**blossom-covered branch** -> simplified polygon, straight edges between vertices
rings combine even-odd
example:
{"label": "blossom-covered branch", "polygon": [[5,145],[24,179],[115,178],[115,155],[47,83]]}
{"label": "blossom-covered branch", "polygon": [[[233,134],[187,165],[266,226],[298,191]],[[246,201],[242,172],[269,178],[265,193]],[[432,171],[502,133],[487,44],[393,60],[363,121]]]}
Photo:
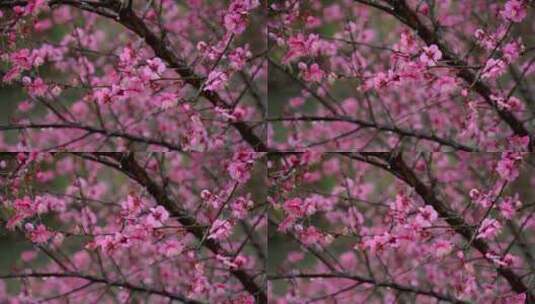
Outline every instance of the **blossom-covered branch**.
{"label": "blossom-covered branch", "polygon": [[[94,157],[97,162],[102,155],[106,155],[117,163],[116,167],[124,173],[132,178],[140,184],[154,197],[157,202],[166,208],[170,212],[172,216],[177,218],[179,222],[205,246],[216,255],[231,256],[231,253],[227,252],[215,239],[205,237],[210,233],[205,229],[190,215],[183,210],[178,203],[174,202],[166,195],[165,191],[158,186],[149,176],[145,171],[136,161],[132,153],[127,154],[117,153],[111,153],[107,154],[97,154]],[[267,303],[267,298],[265,293],[261,287],[255,283],[254,278],[249,275],[244,271],[239,269],[234,269],[230,271],[243,285],[248,292],[257,298],[258,303]],[[254,157],[252,154],[250,157]]]}
{"label": "blossom-covered branch", "polygon": [[[422,197],[423,201],[433,207],[440,217],[444,218],[456,232],[463,236],[469,244],[478,250],[483,256],[488,257],[490,252],[490,246],[482,239],[476,236],[476,232],[464,220],[461,216],[450,209],[447,205],[437,198],[433,190],[426,186],[407,165],[404,160],[402,153],[395,154],[389,153],[365,153],[356,157],[356,159],[363,161],[370,159],[378,159],[382,164],[381,168],[385,168],[390,172],[405,182],[414,189],[416,193]],[[522,281],[521,277],[516,274],[510,269],[502,265],[498,265],[497,272],[506,279],[514,290],[519,293],[527,293],[530,300],[534,300],[526,285]],[[371,164],[377,164],[373,160]],[[347,156],[351,157],[352,153]]]}
{"label": "blossom-covered branch", "polygon": [[[489,153],[412,153],[399,149],[391,152],[270,153],[272,164],[268,173],[271,186],[268,199],[272,205],[269,215],[270,231],[269,250],[285,252],[274,256],[273,267],[267,270],[272,286],[270,296],[281,301],[311,301],[324,299],[378,302],[399,300],[425,304],[432,297],[458,303],[486,303],[490,301],[512,304],[533,303],[530,280],[533,276],[532,239],[529,232],[533,228],[535,211],[527,196],[518,192],[523,181],[534,182],[529,170],[532,155],[519,152]],[[278,243],[287,244],[283,250]]]}
{"label": "blossom-covered branch", "polygon": [[[37,125],[66,123],[80,126],[79,130],[52,129],[42,130],[29,128],[20,133],[26,144],[34,145],[28,149],[39,149],[43,144],[39,141],[45,134],[58,146],[86,150],[98,150],[105,146],[114,146],[133,143],[134,148],[141,143],[132,140],[141,129],[146,137],[159,137],[168,144],[153,148],[158,149],[180,146],[182,150],[205,150],[216,149],[230,142],[244,141],[257,151],[268,151],[267,143],[263,137],[263,105],[256,90],[263,88],[259,79],[265,76],[262,43],[254,45],[241,41],[249,15],[254,16],[259,6],[258,1],[232,1],[228,5],[221,2],[217,12],[196,2],[189,3],[184,9],[194,11],[199,18],[199,35],[192,33],[188,35],[190,40],[179,40],[183,25],[171,22],[176,18],[185,14],[180,4],[164,0],[143,5],[130,0],[127,5],[120,1],[96,1],[57,0],[53,1],[1,1],[1,7],[5,9],[8,52],[4,58],[9,64],[9,70],[1,72],[4,84],[21,86],[30,98],[19,105],[20,115],[30,114],[37,100],[45,104],[52,113]],[[83,27],[76,27],[58,45],[46,42],[35,48],[19,48],[25,41],[15,34],[24,29],[25,20],[42,15],[46,16],[32,30],[38,33],[52,28],[54,24],[71,27],[67,22],[82,17]],[[97,28],[98,23],[122,25],[121,30],[130,41],[126,44],[113,42],[120,51],[102,61],[92,55],[106,52],[94,42],[103,40],[105,33]],[[62,71],[65,76],[73,73],[82,75],[66,80],[47,79],[38,71],[41,66],[51,66]],[[226,14],[223,33],[213,30],[211,14]],[[109,134],[129,134],[122,141],[110,140]],[[82,93],[75,104],[66,95],[71,92]],[[81,65],[69,67],[61,64],[68,58]],[[103,132],[82,133],[84,128],[99,129]],[[211,112],[206,112],[206,104],[198,99],[208,100]],[[168,135],[177,131],[181,134],[179,138]],[[238,80],[235,84],[229,82],[234,74]],[[102,75],[97,71],[102,68],[107,71]],[[252,54],[254,46],[260,55]],[[149,140],[144,146],[153,147]],[[227,131],[227,124],[235,131]],[[55,15],[45,15],[49,13],[59,12]],[[25,116],[25,121],[34,115]],[[89,139],[98,139],[97,144]],[[104,17],[107,21],[97,18]]]}
{"label": "blossom-covered branch", "polygon": [[25,245],[24,250],[14,249],[11,258],[12,266],[3,270],[0,277],[0,299],[12,301],[88,301],[129,303],[133,301],[203,303],[219,302],[240,304],[267,303],[264,281],[265,240],[261,237],[265,230],[266,219],[263,193],[250,185],[262,180],[262,156],[243,146],[235,155],[230,154],[231,162],[225,161],[229,155],[206,155],[202,153],[4,153],[0,154],[0,177],[2,182],[0,222],[9,237],[18,243]]}
{"label": "blossom-covered branch", "polygon": [[[272,148],[287,151],[317,150],[326,152],[337,151],[390,151],[400,146],[420,151],[449,151],[463,147],[471,147],[470,151],[532,150],[533,106],[529,92],[533,90],[534,60],[531,18],[533,2],[529,0],[513,0],[491,4],[480,0],[461,3],[407,0],[356,0],[331,3],[319,3],[315,1],[284,1],[270,5],[269,39],[272,47],[268,56],[271,65],[269,88],[271,92],[268,119],[272,131],[268,140]],[[473,11],[485,11],[481,17],[473,15]],[[302,117],[316,117],[322,119],[302,119]]]}

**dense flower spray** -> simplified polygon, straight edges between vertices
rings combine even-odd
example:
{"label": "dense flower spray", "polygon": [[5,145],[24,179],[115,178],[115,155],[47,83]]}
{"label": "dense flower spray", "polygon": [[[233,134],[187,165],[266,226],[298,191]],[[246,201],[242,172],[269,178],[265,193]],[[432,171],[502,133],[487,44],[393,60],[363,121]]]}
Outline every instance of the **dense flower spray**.
{"label": "dense flower spray", "polygon": [[[247,153],[245,147],[240,154],[247,163],[239,180],[232,179],[224,166],[240,161],[232,160],[232,155],[195,153],[189,154],[167,153],[85,153],[73,154],[23,153],[2,155],[1,183],[5,186],[1,193],[0,220],[5,231],[23,247],[14,246],[7,256],[10,267],[0,269],[0,303],[32,303],[47,300],[57,303],[68,301],[83,303],[130,303],[134,302],[167,303],[176,301],[191,303],[267,303],[264,282],[266,250],[267,245],[264,236],[266,232],[265,195],[252,185],[263,180],[263,155]],[[206,191],[217,194],[218,204],[207,203]]]}
{"label": "dense flower spray", "polygon": [[0,0],[0,201],[0,226],[8,248],[14,247],[6,263],[0,262],[0,303],[221,303],[225,304],[378,303],[535,303],[535,272],[532,155],[535,145],[535,46],[534,0],[301,0],[151,0]]}

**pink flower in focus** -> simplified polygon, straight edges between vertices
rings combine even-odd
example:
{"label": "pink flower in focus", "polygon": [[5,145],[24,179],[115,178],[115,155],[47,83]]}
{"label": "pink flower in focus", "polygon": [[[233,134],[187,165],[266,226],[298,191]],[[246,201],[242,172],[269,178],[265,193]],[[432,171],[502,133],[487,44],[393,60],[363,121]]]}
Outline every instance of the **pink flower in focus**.
{"label": "pink flower in focus", "polygon": [[434,45],[432,45],[428,47],[423,47],[423,51],[421,55],[420,56],[420,61],[428,66],[434,66],[442,57],[442,53],[439,49],[438,46],[433,44]]}
{"label": "pink flower in focus", "polygon": [[514,112],[520,112],[524,111],[525,107],[523,102],[521,100],[514,96],[510,97],[507,101],[505,98],[493,95],[489,96],[496,104],[499,109]]}
{"label": "pink flower in focus", "polygon": [[500,59],[498,59],[490,58],[486,63],[482,73],[481,77],[485,79],[488,78],[492,79],[497,77],[501,75],[505,72],[506,65],[504,61]]}
{"label": "pink flower in focus", "polygon": [[432,206],[427,205],[427,206],[419,208],[419,212],[416,217],[416,222],[422,227],[430,227],[434,221],[438,218],[438,214],[437,213]]}
{"label": "pink flower in focus", "polygon": [[158,101],[161,108],[165,110],[174,107],[178,102],[178,97],[175,93],[167,92],[163,92],[157,97]]}
{"label": "pink flower in focus", "polygon": [[3,82],[10,83],[16,78],[20,76],[21,72],[21,68],[17,66],[15,66],[8,70],[4,75],[2,79]]}
{"label": "pink flower in focus", "polygon": [[517,59],[524,50],[525,49],[523,44],[519,41],[514,41],[506,44],[502,47],[502,51],[507,63],[511,63]]}
{"label": "pink flower in focus", "polygon": [[519,175],[519,166],[522,160],[522,154],[515,152],[503,152],[502,157],[498,163],[496,169],[501,178],[505,180],[510,182],[515,180]]}
{"label": "pink flower in focus", "polygon": [[243,107],[239,106],[237,106],[232,112],[229,116],[230,121],[243,121],[247,114],[247,109]]}
{"label": "pink flower in focus", "polygon": [[14,208],[16,213],[23,216],[24,217],[29,217],[36,213],[35,205],[31,199],[27,196],[23,197],[25,198],[20,199],[16,199],[13,204],[13,208]]}
{"label": "pink flower in focus", "polygon": [[477,238],[486,239],[491,239],[497,236],[497,235],[501,230],[502,226],[501,223],[494,219],[489,218],[485,218],[487,219],[484,219],[479,229],[478,230]]}
{"label": "pink flower in focus", "polygon": [[225,72],[217,70],[214,70],[209,74],[204,87],[203,90],[206,91],[217,91],[223,88],[227,82],[228,81],[228,77]]}
{"label": "pink flower in focus", "polygon": [[47,242],[50,238],[52,238],[54,234],[48,230],[47,229],[43,224],[39,224],[38,226],[34,228],[35,227],[31,224],[29,223],[25,225],[29,239],[34,243],[39,244],[43,244]]}
{"label": "pink flower in focus", "polygon": [[127,199],[125,201],[121,202],[121,209],[122,207],[121,215],[128,218],[129,217],[134,217],[138,215],[142,210],[144,205],[142,200],[138,197],[132,195],[128,195]]}
{"label": "pink flower in focus", "polygon": [[371,83],[367,85],[371,87],[372,86],[377,90],[379,91],[384,88],[388,86],[388,85],[391,81],[391,79],[388,74],[387,74],[383,72],[379,72],[371,79]]}
{"label": "pink flower in focus", "polygon": [[451,242],[444,240],[439,240],[433,244],[432,249],[433,247],[433,252],[436,256],[440,258],[445,256],[452,252],[453,246]]}
{"label": "pink flower in focus", "polygon": [[495,264],[500,267],[506,267],[511,268],[509,267],[517,266],[519,258],[515,256],[510,254],[506,254],[503,258],[491,252],[487,252],[489,253],[486,253],[485,257],[490,260]]}
{"label": "pink flower in focus", "polygon": [[305,63],[300,62],[302,63],[299,63],[299,68],[301,71],[303,79],[308,82],[319,82],[324,78],[325,74],[321,69],[317,63],[312,64],[309,68]]}
{"label": "pink flower in focus", "polygon": [[238,11],[229,11],[224,17],[224,25],[227,30],[235,34],[241,34],[246,28],[247,17],[246,13],[242,13]]}
{"label": "pink flower in focus", "polygon": [[234,161],[229,164],[227,169],[229,174],[233,180],[243,183],[247,181],[250,177],[250,169],[248,164],[243,162],[238,161]]}
{"label": "pink flower in focus", "polygon": [[247,197],[240,196],[233,202],[232,202],[230,206],[232,211],[233,216],[239,219],[244,219],[246,216],[249,208],[253,207],[253,202]]}
{"label": "pink flower in focus", "polygon": [[155,228],[162,227],[164,222],[168,220],[169,216],[169,214],[167,210],[162,206],[158,206],[150,209],[150,213],[147,217],[147,224],[152,227]]}
{"label": "pink flower in focus", "polygon": [[10,54],[10,60],[13,64],[15,66],[21,69],[22,70],[29,70],[32,66],[33,62],[33,58],[32,57],[29,49],[25,48],[24,48]]}
{"label": "pink flower in focus", "polygon": [[168,240],[163,243],[159,248],[159,252],[166,256],[167,257],[171,257],[179,255],[183,250],[184,249],[184,245],[180,242],[176,240]]}
{"label": "pink flower in focus", "polygon": [[302,217],[305,213],[304,205],[303,201],[299,198],[293,198],[288,200],[284,203],[283,208],[290,216],[297,217]]}
{"label": "pink flower in focus", "polygon": [[318,44],[319,40],[319,36],[315,34],[310,34],[306,39],[303,34],[300,33],[295,36],[289,37],[287,41],[288,46],[288,50],[286,54],[283,59],[283,63],[288,63],[294,59],[304,56],[312,52],[314,48],[314,45]]}
{"label": "pink flower in focus", "polygon": [[110,103],[112,100],[112,94],[109,88],[102,88],[95,90],[93,94],[94,97],[99,104],[103,104]]}
{"label": "pink flower in focus", "polygon": [[34,15],[38,13],[42,8],[46,7],[46,0],[29,0],[27,4],[24,6],[24,10],[23,14],[26,15],[34,14]]}
{"label": "pink flower in focus", "polygon": [[208,200],[212,197],[212,193],[209,190],[205,189],[201,191],[200,196],[203,200],[207,201]]}
{"label": "pink flower in focus", "polygon": [[411,210],[413,203],[413,202],[409,196],[408,196],[404,193],[400,193],[396,194],[396,199],[390,203],[389,210],[390,208],[390,213],[393,217],[395,220],[402,221],[406,218],[407,215]]}
{"label": "pink flower in focus", "polygon": [[227,12],[224,16],[224,25],[227,30],[235,34],[240,34],[246,29],[247,21],[248,11],[256,8],[259,4],[259,0],[234,0],[230,5]]}
{"label": "pink flower in focus", "polygon": [[383,234],[373,236],[372,238],[369,238],[362,243],[362,246],[369,249],[372,254],[384,252],[383,251],[388,248],[397,248],[400,246],[400,242],[397,237],[388,232],[381,233]]}
{"label": "pink flower in focus", "polygon": [[508,197],[504,198],[498,207],[499,210],[503,217],[507,219],[511,220],[516,212],[516,210],[522,206],[522,203],[516,198],[508,196]]}
{"label": "pink flower in focus", "polygon": [[306,245],[311,245],[316,244],[322,240],[323,236],[319,230],[317,230],[314,226],[310,226],[305,229],[299,232],[299,237],[302,242]]}
{"label": "pink flower in focus", "polygon": [[130,46],[132,45],[128,45],[122,49],[120,55],[119,53],[119,58],[121,67],[125,68],[129,68],[135,65],[138,59],[138,57],[136,51]]}
{"label": "pink flower in focus", "polygon": [[252,55],[252,54],[249,50],[249,45],[244,46],[246,47],[239,47],[229,54],[228,55],[229,60],[232,68],[239,71],[239,70],[243,69],[247,61]]}
{"label": "pink flower in focus", "polygon": [[503,10],[501,11],[500,12],[503,18],[517,23],[521,22],[527,15],[527,2],[522,0],[509,0],[505,5]]}
{"label": "pink flower in focus", "polygon": [[215,220],[210,229],[208,239],[212,239],[219,240],[227,238],[230,236],[232,227],[231,223],[227,220],[224,220],[219,219]]}
{"label": "pink flower in focus", "polygon": [[158,73],[156,74],[161,74],[165,72],[166,68],[165,64],[163,62],[160,58],[156,57],[155,58],[147,60],[147,64],[153,72]]}
{"label": "pink flower in focus", "polygon": [[23,77],[23,82],[26,86],[28,90],[28,93],[32,96],[37,96],[41,97],[45,95],[48,89],[48,87],[40,77],[38,77],[32,81],[29,77]]}

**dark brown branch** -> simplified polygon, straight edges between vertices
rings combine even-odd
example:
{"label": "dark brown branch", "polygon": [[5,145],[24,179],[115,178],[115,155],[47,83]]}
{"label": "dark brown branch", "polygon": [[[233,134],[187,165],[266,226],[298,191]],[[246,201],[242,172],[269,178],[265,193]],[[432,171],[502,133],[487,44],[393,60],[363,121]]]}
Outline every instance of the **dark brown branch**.
{"label": "dark brown branch", "polygon": [[305,279],[321,278],[328,279],[347,279],[363,283],[367,283],[379,287],[391,288],[400,291],[424,295],[448,302],[460,304],[466,304],[471,302],[469,302],[457,299],[453,297],[430,290],[426,290],[415,287],[402,285],[392,282],[383,282],[375,280],[374,279],[361,276],[342,273],[314,273],[310,274],[295,274],[279,276],[268,276],[268,279],[273,280],[288,280],[300,278]]}
{"label": "dark brown branch", "polygon": [[111,281],[106,280],[106,279],[89,275],[77,273],[57,273],[48,272],[44,273],[30,273],[12,274],[0,275],[0,279],[34,278],[40,278],[44,279],[49,278],[77,278],[86,280],[90,282],[96,283],[100,283],[105,284],[109,286],[125,288],[133,291],[152,294],[163,296],[173,300],[177,300],[189,304],[202,304],[203,302],[186,298],[184,296],[168,292],[164,290],[159,290],[153,289],[146,287],[138,286],[127,282]]}
{"label": "dark brown branch", "polygon": [[84,130],[90,133],[95,134],[100,134],[105,135],[108,137],[119,137],[127,139],[133,141],[147,144],[152,145],[156,145],[161,146],[167,148],[172,151],[182,151],[181,147],[172,143],[162,140],[157,140],[152,138],[148,138],[126,133],[115,131],[110,131],[90,126],[81,125],[75,124],[53,124],[39,124],[17,125],[0,125],[0,131],[18,130],[33,129],[75,129]]}
{"label": "dark brown branch", "polygon": [[401,136],[413,137],[430,141],[454,148],[458,150],[470,152],[477,152],[478,148],[471,147],[455,142],[455,141],[446,139],[419,131],[414,131],[392,126],[382,125],[353,118],[344,116],[329,117],[309,116],[300,116],[298,117],[292,117],[270,118],[266,119],[269,121],[317,121],[346,122],[358,125],[364,128],[372,128],[380,131],[391,132],[398,134]]}

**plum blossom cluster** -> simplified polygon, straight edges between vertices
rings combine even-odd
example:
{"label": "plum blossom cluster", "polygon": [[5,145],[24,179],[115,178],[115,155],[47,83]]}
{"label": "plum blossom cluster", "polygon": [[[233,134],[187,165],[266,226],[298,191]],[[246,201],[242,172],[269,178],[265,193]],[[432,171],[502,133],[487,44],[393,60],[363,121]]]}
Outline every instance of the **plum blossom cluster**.
{"label": "plum blossom cluster", "polygon": [[[23,153],[2,155],[2,183],[7,186],[2,193],[1,223],[11,235],[28,244],[24,251],[14,250],[13,268],[1,270],[0,299],[13,303],[33,302],[52,297],[63,300],[82,302],[125,303],[145,300],[157,303],[185,299],[192,303],[218,302],[238,304],[267,303],[260,278],[253,275],[262,272],[265,255],[262,232],[266,223],[258,201],[263,201],[255,189],[247,185],[261,165],[258,155],[250,156],[242,150],[234,160],[247,163],[246,168],[241,168],[239,181],[232,178],[223,163],[233,155],[222,155],[158,153],[79,153],[67,154]],[[10,288],[8,283],[19,284],[25,282],[20,290]],[[225,178],[229,183],[220,184],[219,178]],[[113,291],[102,294],[102,289],[109,289]]]}
{"label": "plum blossom cluster", "polygon": [[49,212],[63,212],[66,208],[66,201],[51,195],[45,195],[41,196],[39,195],[33,198],[26,196],[16,199],[12,202],[5,202],[4,206],[11,209],[12,214],[9,219],[6,225],[7,229],[13,230],[17,227],[22,225],[25,221],[45,214]]}
{"label": "plum blossom cluster", "polygon": [[521,275],[527,273],[533,262],[528,256],[530,248],[518,243],[519,235],[531,240],[530,231],[535,227],[531,207],[525,207],[526,192],[519,193],[523,182],[532,185],[535,181],[526,164],[528,155],[520,153],[405,153],[349,152],[327,153],[305,152],[274,158],[269,170],[270,184],[269,201],[273,206],[268,218],[277,228],[270,240],[270,247],[280,248],[279,242],[284,242],[283,257],[279,253],[271,261],[280,265],[270,273],[272,287],[270,295],[276,303],[290,303],[329,298],[333,300],[378,303],[387,300],[401,299],[417,303],[426,303],[442,299],[453,302],[487,303],[491,302],[516,304],[525,303],[532,295]]}
{"label": "plum blossom cluster", "polygon": [[[84,219],[86,219],[85,226],[96,235],[95,240],[85,245],[89,249],[94,249],[98,248],[108,255],[113,254],[115,250],[119,249],[126,250],[129,248],[140,246],[145,246],[154,242],[160,237],[157,228],[162,228],[169,218],[169,213],[164,207],[160,206],[148,208],[147,203],[143,203],[141,198],[133,197],[130,195],[125,202],[121,203],[122,210],[121,215],[123,216],[119,224],[122,225],[121,229],[116,229],[112,226],[107,229],[102,229],[99,227],[94,227],[97,219],[95,214],[88,208],[83,210]],[[161,248],[157,249],[165,256],[170,257],[181,253],[181,249],[185,246],[176,240],[171,239],[161,243]]]}
{"label": "plum blossom cluster", "polygon": [[[271,122],[270,145],[282,150],[361,151],[387,151],[404,144],[419,150],[447,151],[460,149],[467,151],[496,151],[521,149],[510,143],[513,137],[529,138],[533,128],[529,105],[532,98],[522,87],[532,89],[534,71],[532,38],[528,33],[533,30],[533,23],[528,22],[532,5],[526,0],[514,0],[492,3],[478,0],[465,2],[443,1],[431,5],[426,1],[407,0],[400,4],[395,1],[340,1],[329,3],[318,1],[281,1],[270,5],[269,39],[273,46],[269,56],[272,66],[270,89],[279,93],[272,95],[272,110],[267,113]],[[470,11],[485,11],[483,18],[476,18]],[[530,147],[529,141],[527,146],[520,148],[526,151]]]}
{"label": "plum blossom cluster", "polygon": [[6,247],[17,243],[0,272],[0,303],[192,303],[255,304],[339,303],[468,303],[535,304],[534,202],[533,151],[535,147],[535,46],[534,0],[471,1],[391,0],[284,0],[276,1],[240,0],[135,1],[127,0],[25,0],[1,2],[0,97],[7,100],[0,128],[0,150],[13,152],[0,155],[0,226],[5,229]]}
{"label": "plum blossom cluster", "polygon": [[[261,120],[265,106],[260,97],[266,88],[263,83],[267,76],[265,60],[260,54],[265,46],[263,42],[249,39],[250,34],[263,25],[259,0],[243,0],[221,1],[215,4],[210,1],[191,1],[181,4],[166,0],[158,0],[153,7],[137,3],[125,8],[119,1],[110,1],[103,4],[74,1],[58,2],[33,0],[4,4],[1,9],[1,27],[5,29],[5,44],[0,55],[3,67],[0,71],[1,83],[9,90],[17,90],[17,96],[6,124],[2,124],[2,130],[14,131],[7,134],[1,133],[1,149],[11,151],[56,150],[66,149],[78,151],[116,151],[130,148],[155,150],[196,151],[216,150],[236,142],[249,145],[253,148],[266,144],[262,136],[261,126],[248,122]],[[129,18],[118,18],[128,10]]]}

